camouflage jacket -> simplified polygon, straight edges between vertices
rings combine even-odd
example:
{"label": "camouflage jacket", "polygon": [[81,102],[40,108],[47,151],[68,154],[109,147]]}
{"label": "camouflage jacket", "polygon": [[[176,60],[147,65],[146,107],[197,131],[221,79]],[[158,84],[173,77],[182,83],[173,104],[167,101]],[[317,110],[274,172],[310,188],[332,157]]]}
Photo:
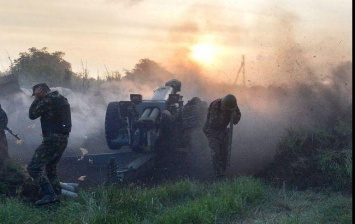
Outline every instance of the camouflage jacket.
{"label": "camouflage jacket", "polygon": [[[209,107],[206,122],[204,127],[204,131],[207,132],[213,131],[215,130],[220,131],[224,131],[227,127],[230,121],[231,115],[231,111],[221,109],[221,99],[217,99],[212,102]],[[236,124],[240,121],[241,117],[241,113],[239,108],[238,105],[235,111],[235,114],[233,123]]]}
{"label": "camouflage jacket", "polygon": [[8,122],[8,118],[6,112],[1,108],[1,104],[0,107],[0,130],[4,130],[7,126]]}
{"label": "camouflage jacket", "polygon": [[71,117],[70,106],[66,98],[61,95],[58,91],[51,92],[40,100],[34,100],[30,107],[29,112],[29,118],[33,120],[40,117],[41,121],[42,133],[44,137],[48,137],[51,134],[61,134],[68,135],[71,130]]}

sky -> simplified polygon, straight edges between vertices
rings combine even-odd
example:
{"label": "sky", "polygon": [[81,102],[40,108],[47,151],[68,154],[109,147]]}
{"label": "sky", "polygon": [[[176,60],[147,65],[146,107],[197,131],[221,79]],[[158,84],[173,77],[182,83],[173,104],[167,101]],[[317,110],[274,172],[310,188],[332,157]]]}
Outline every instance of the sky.
{"label": "sky", "polygon": [[237,73],[244,54],[245,62],[245,74],[248,85],[281,83],[300,78],[308,78],[309,74],[316,74],[321,77],[326,75],[327,71],[338,64],[352,60],[352,0],[315,0],[311,1],[305,0],[188,0],[65,0],[58,1],[52,0],[0,0],[0,71],[5,71],[21,52],[27,52],[30,47],[42,48],[46,47],[49,52],[61,51],[65,53],[64,59],[70,63],[74,72],[80,72],[86,67],[92,77],[102,76],[107,71],[119,71],[132,70],[139,60],[146,58],[153,60],[172,72],[182,66],[196,66],[207,78],[220,80],[226,82],[236,82]]}

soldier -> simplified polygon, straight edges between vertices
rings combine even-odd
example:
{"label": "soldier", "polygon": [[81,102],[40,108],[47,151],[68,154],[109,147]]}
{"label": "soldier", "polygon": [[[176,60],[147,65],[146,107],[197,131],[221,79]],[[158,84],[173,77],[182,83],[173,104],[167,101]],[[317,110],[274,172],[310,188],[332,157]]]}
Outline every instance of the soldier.
{"label": "soldier", "polygon": [[8,122],[8,118],[6,112],[1,108],[1,104],[0,107],[0,164],[9,159],[8,148],[8,144],[5,132],[5,128],[7,127]]}
{"label": "soldier", "polygon": [[228,160],[228,143],[229,145],[227,127],[231,119],[232,112],[234,113],[233,120],[233,124],[237,124],[241,118],[241,113],[237,104],[237,101],[234,95],[229,94],[221,99],[217,99],[212,102],[209,107],[206,121],[203,130],[208,140],[211,149],[212,163],[215,174],[217,178],[223,177],[227,166]]}
{"label": "soldier", "polygon": [[51,91],[46,83],[40,83],[33,86],[33,95],[35,99],[31,105],[29,111],[29,118],[32,120],[36,119],[40,116],[43,140],[36,150],[27,168],[29,174],[40,187],[40,190],[43,195],[42,199],[36,201],[35,205],[43,205],[45,204],[59,201],[58,195],[61,195],[61,190],[60,183],[57,177],[56,167],[67,145],[69,134],[71,130],[71,115],[70,106],[67,99],[56,91]]}

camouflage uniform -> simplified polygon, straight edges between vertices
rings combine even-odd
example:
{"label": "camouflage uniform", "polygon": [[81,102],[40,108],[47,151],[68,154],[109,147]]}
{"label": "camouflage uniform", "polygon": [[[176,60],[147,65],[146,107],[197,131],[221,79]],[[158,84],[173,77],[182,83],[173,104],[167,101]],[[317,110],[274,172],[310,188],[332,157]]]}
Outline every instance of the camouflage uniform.
{"label": "camouflage uniform", "polygon": [[[217,99],[210,104],[208,111],[206,122],[203,130],[208,140],[211,151],[212,163],[216,176],[223,175],[226,169],[228,160],[228,131],[227,127],[230,121],[231,115],[231,111],[221,109],[221,99]],[[233,123],[236,124],[240,121],[241,113],[237,105],[235,112],[234,120]]]}
{"label": "camouflage uniform", "polygon": [[8,144],[5,132],[5,130],[4,130],[7,126],[8,122],[8,118],[6,112],[1,108],[1,104],[0,106],[0,163],[4,160],[5,160],[9,159],[8,148]]}
{"label": "camouflage uniform", "polygon": [[29,109],[29,118],[33,120],[41,116],[41,122],[43,141],[36,150],[27,168],[29,175],[33,178],[35,182],[41,186],[47,184],[51,184],[56,194],[60,194],[61,190],[60,184],[57,176],[56,167],[67,145],[68,141],[69,133],[71,129],[71,123],[70,106],[66,98],[59,94],[58,91],[51,92],[40,100],[34,100]]}

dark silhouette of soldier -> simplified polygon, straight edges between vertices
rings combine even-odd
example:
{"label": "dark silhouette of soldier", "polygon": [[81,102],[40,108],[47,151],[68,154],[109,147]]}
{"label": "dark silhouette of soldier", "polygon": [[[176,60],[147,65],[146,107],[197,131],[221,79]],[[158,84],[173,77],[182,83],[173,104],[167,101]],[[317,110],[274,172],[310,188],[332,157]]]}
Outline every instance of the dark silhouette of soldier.
{"label": "dark silhouette of soldier", "polygon": [[6,112],[1,108],[1,104],[0,107],[0,164],[3,164],[3,162],[9,159],[8,148],[8,144],[5,132],[5,128],[7,127],[8,123],[8,118]]}
{"label": "dark silhouette of soldier", "polygon": [[40,117],[43,139],[42,143],[37,148],[27,168],[29,174],[40,187],[40,190],[43,195],[42,199],[36,201],[35,205],[43,205],[45,204],[59,201],[58,195],[61,195],[61,190],[60,183],[57,177],[56,167],[64,151],[67,146],[69,134],[71,130],[71,115],[70,106],[67,99],[61,95],[58,91],[51,91],[46,83],[40,83],[33,86],[33,95],[35,99],[31,105],[29,111],[29,118],[33,120]]}

